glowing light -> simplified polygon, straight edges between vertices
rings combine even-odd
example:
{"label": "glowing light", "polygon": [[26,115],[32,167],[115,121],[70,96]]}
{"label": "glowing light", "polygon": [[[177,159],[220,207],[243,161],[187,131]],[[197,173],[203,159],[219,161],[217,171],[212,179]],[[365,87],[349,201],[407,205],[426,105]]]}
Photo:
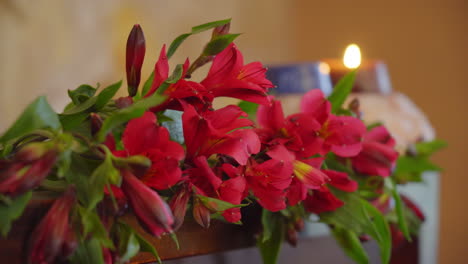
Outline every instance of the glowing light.
{"label": "glowing light", "polygon": [[361,54],[359,46],[355,44],[351,44],[349,45],[348,45],[345,51],[343,58],[343,62],[346,67],[352,69],[358,68],[360,66],[361,62]]}
{"label": "glowing light", "polygon": [[319,65],[319,69],[320,73],[326,75],[330,73],[330,67],[327,63],[321,62]]}

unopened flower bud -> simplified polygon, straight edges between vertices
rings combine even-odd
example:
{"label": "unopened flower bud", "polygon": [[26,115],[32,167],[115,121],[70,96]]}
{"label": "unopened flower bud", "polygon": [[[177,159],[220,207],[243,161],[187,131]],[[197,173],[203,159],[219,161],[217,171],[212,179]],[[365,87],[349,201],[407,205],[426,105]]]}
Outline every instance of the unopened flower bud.
{"label": "unopened flower bud", "polygon": [[174,230],[176,230],[180,228],[180,227],[183,223],[185,216],[188,203],[190,196],[190,192],[186,190],[183,186],[175,195],[170,202],[170,206],[174,215]]}
{"label": "unopened flower bud", "polygon": [[[37,152],[22,153],[20,158],[14,158],[0,173],[0,194],[11,196],[17,196],[40,185],[40,184],[50,172],[54,165],[57,159],[57,151],[54,149],[50,149],[38,156],[37,157]],[[28,160],[26,161],[15,161],[20,160]]]}
{"label": "unopened flower bud", "polygon": [[370,240],[370,236],[365,234],[364,235],[360,235],[359,238],[360,242],[366,242]]}
{"label": "unopened flower bud", "polygon": [[211,215],[210,211],[199,199],[195,199],[193,207],[193,216],[196,222],[200,225],[205,228],[209,228],[210,225]]}
{"label": "unopened flower bud", "polygon": [[94,135],[99,131],[102,126],[103,122],[103,121],[102,117],[98,114],[96,113],[92,113],[90,114],[91,128],[91,134]]}
{"label": "unopened flower bud", "polygon": [[230,29],[230,22],[228,23],[214,28],[212,34],[212,39],[213,39],[219,36],[228,34]]}
{"label": "unopened flower bud", "polygon": [[132,105],[133,103],[133,98],[129,96],[127,97],[121,97],[115,100],[115,104],[117,108],[121,109],[126,108]]}
{"label": "unopened flower bud", "polygon": [[297,218],[295,222],[294,223],[294,227],[297,232],[298,230],[298,232],[303,230],[304,228],[304,219],[302,218]]}
{"label": "unopened flower bud", "polygon": [[356,98],[355,98],[349,103],[348,108],[351,112],[352,112],[358,117],[362,116],[361,115],[360,108],[360,103],[358,99]]}
{"label": "unopened flower bud", "polygon": [[286,238],[286,239],[291,246],[296,247],[297,245],[298,238],[298,234],[294,227],[292,227],[287,229]]}
{"label": "unopened flower bud", "polygon": [[76,200],[75,195],[75,190],[73,186],[71,186],[62,197],[56,200],[46,215],[35,229],[31,237],[29,250],[28,263],[33,264],[54,263],[58,260],[62,260],[67,258],[72,253],[76,247],[75,237],[69,221],[69,217],[71,209]]}
{"label": "unopened flower bud", "polygon": [[131,97],[135,96],[137,92],[140,81],[141,75],[141,70],[145,54],[145,40],[143,32],[140,25],[136,24],[132,29],[129,36],[127,41],[126,54],[126,72],[127,76],[128,92]]}
{"label": "unopened flower bud", "polygon": [[123,170],[122,173],[123,180],[121,188],[125,195],[128,199],[133,210],[138,219],[150,233],[158,237],[164,233],[171,233],[173,230],[174,218],[170,208],[166,202],[161,198],[157,192],[152,190],[137,178],[128,170]]}

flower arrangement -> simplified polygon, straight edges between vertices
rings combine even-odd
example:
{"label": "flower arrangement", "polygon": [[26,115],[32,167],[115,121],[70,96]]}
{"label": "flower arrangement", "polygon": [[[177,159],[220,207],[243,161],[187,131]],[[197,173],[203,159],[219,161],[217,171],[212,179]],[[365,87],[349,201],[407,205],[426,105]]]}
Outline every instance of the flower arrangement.
{"label": "flower arrangement", "polygon": [[[35,100],[0,138],[0,230],[4,237],[36,193],[47,191],[55,197],[53,204],[28,238],[28,263],[56,263],[64,260],[71,263],[126,263],[141,250],[151,252],[158,258],[157,250],[120,217],[127,212],[132,212],[146,231],[156,237],[171,235],[177,244],[176,231],[181,226],[188,210],[202,227],[208,228],[213,219],[242,225],[242,208],[257,202],[262,208],[263,231],[258,237],[258,244],[265,263],[275,263],[281,243],[285,239],[295,246],[298,234],[311,214],[317,215],[320,222],[328,225],[333,235],[348,255],[358,263],[368,263],[367,256],[360,242],[370,238],[378,242],[383,263],[389,263],[392,245],[416,235],[424,216],[414,203],[397,192],[397,185],[412,181],[421,181],[421,172],[440,169],[428,160],[433,152],[444,146],[442,141],[422,142],[409,147],[406,153],[396,152],[393,138],[382,124],[365,125],[359,118],[360,114],[356,102],[347,107],[343,105],[351,89],[355,73],[347,74],[327,99],[320,90],[311,90],[302,99],[301,112],[288,116],[283,115],[282,104],[267,92],[275,86],[264,76],[267,70],[260,62],[244,63],[242,54],[233,42],[240,34],[229,34],[230,20],[221,20],[193,27],[191,31],[176,38],[168,48],[163,47],[150,78],[140,86],[141,70],[145,53],[145,38],[139,25],[134,26],[128,38],[126,53],[126,65],[128,96],[112,99],[121,86],[121,81],[102,89],[86,85],[67,91],[72,101],[61,114],[55,113],[42,96]],[[170,71],[168,61],[187,37],[211,29],[211,38],[193,64],[187,60]],[[213,109],[212,101],[217,97],[232,97],[242,100],[239,104]],[[191,81],[191,74],[206,63],[212,63],[207,75],[201,82]]]}

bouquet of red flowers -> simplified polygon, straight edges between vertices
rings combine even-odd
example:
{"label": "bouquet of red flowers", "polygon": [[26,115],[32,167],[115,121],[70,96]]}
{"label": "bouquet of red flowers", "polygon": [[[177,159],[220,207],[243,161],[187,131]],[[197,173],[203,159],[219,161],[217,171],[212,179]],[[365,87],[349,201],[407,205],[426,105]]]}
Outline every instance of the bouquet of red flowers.
{"label": "bouquet of red flowers", "polygon": [[[257,240],[266,263],[274,263],[282,240],[295,244],[306,219],[314,213],[328,226],[348,255],[360,263],[367,263],[367,257],[360,242],[368,235],[379,243],[383,264],[389,261],[393,235],[410,239],[424,217],[411,201],[401,198],[397,191],[397,184],[419,180],[422,171],[438,169],[427,160],[431,153],[443,145],[440,141],[418,143],[408,155],[401,155],[394,149],[395,141],[382,124],[367,126],[359,119],[359,108],[343,106],[354,79],[354,73],[349,74],[336,87],[327,99],[320,90],[312,90],[303,96],[299,113],[285,117],[280,102],[267,93],[275,87],[265,76],[267,69],[259,62],[245,63],[242,54],[233,42],[240,35],[229,33],[230,20],[221,20],[193,27],[191,31],[176,38],[169,47],[163,46],[153,72],[146,82],[141,83],[141,70],[145,52],[145,39],[140,26],[135,24],[129,36],[126,49],[127,97],[112,99],[121,86],[121,81],[102,89],[85,84],[68,92],[71,102],[60,115],[53,111],[44,97],[38,97],[0,138],[0,192],[1,232],[5,235],[31,199],[33,192],[48,191],[56,196],[55,202],[30,235],[28,263],[55,263],[63,260],[73,263],[82,263],[91,258],[98,263],[126,263],[139,251],[128,248],[129,243],[139,243],[141,250],[153,252],[157,257],[157,251],[120,217],[130,210],[147,232],[157,237],[169,234],[174,237],[188,210],[202,227],[208,228],[213,219],[242,224],[242,208],[256,202],[263,208],[263,231]],[[211,29],[211,38],[192,64],[188,59],[171,70],[168,61],[187,37]],[[213,100],[218,97],[230,97],[240,99],[239,105],[229,105],[219,109],[213,109]],[[211,63],[207,76],[199,82],[191,80],[191,74],[206,63]],[[413,169],[412,164],[423,161],[425,165]]]}

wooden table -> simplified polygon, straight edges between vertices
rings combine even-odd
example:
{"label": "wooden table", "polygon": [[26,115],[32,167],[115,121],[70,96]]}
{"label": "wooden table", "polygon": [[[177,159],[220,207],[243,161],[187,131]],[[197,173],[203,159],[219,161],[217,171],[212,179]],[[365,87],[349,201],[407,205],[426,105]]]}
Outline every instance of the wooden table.
{"label": "wooden table", "polygon": [[[181,263],[230,263],[229,259],[235,259],[234,263],[259,263],[260,259],[257,251],[253,248],[255,244],[255,236],[260,230],[260,209],[255,208],[246,208],[243,226],[224,223],[219,221],[212,221],[212,226],[208,229],[201,228],[194,220],[189,218],[177,232],[178,239],[180,244],[180,250],[177,249],[173,241],[167,236],[157,239],[145,233],[137,223],[133,215],[126,215],[126,220],[138,230],[149,241],[156,247],[163,260],[179,259],[194,256],[217,253],[217,255],[193,258],[189,262],[183,261],[167,261],[174,264]],[[5,239],[0,239],[0,263],[16,264],[25,263],[26,251],[26,239],[50,206],[50,201],[35,201],[27,209],[21,218],[15,222],[9,236]],[[330,236],[310,238],[306,237],[301,238],[298,248],[294,249],[284,245],[280,258],[280,263],[309,263],[312,257],[320,263],[328,262],[339,263],[351,263]],[[393,251],[392,264],[418,263],[418,248],[417,240],[413,244],[408,243]],[[150,263],[156,261],[150,253],[142,252],[133,259],[131,263]],[[365,246],[371,257],[378,258],[378,247],[372,243],[366,243]],[[231,252],[220,255],[221,252]]]}

